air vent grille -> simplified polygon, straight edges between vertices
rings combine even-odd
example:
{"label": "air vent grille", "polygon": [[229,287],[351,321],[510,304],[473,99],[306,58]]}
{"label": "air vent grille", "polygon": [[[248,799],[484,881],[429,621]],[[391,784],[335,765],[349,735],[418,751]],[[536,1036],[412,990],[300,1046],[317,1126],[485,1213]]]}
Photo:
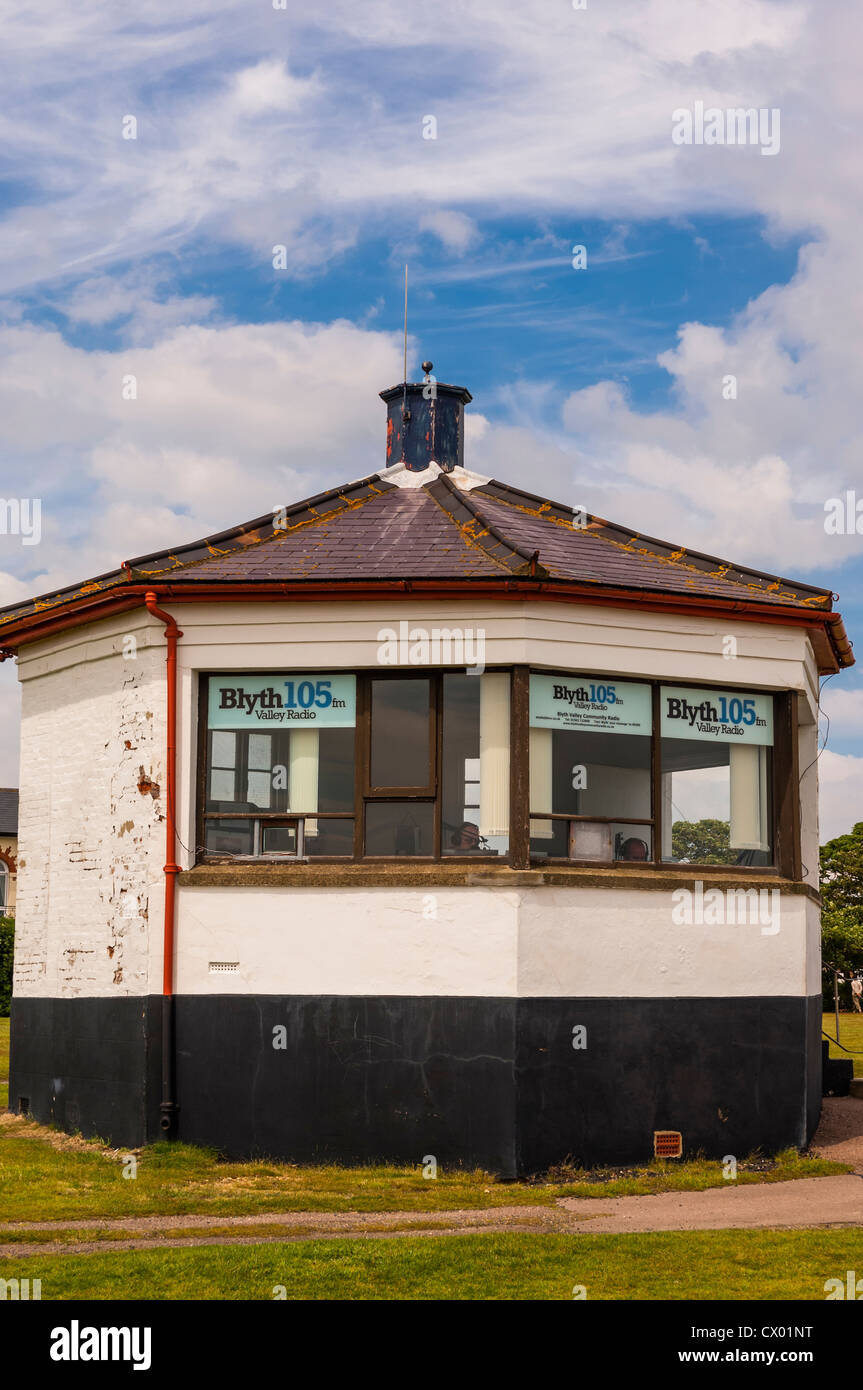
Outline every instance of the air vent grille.
{"label": "air vent grille", "polygon": [[682,1132],[670,1131],[654,1131],[654,1156],[661,1158],[680,1158],[682,1154]]}

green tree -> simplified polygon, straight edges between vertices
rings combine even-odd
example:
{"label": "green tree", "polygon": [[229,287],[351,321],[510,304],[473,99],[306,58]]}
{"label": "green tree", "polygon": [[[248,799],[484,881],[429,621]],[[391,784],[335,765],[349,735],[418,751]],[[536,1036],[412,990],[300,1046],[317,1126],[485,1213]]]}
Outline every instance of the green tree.
{"label": "green tree", "polygon": [[736,863],[739,852],[729,847],[729,825],[727,821],[716,819],[704,819],[697,822],[676,821],[672,826],[672,855],[674,859],[700,864],[723,863]]}
{"label": "green tree", "polygon": [[12,991],[13,952],[14,942],[14,920],[0,915],[0,1018],[9,1016]]}
{"label": "green tree", "polygon": [[829,982],[824,985],[832,991],[832,967],[847,974],[863,968],[863,822],[858,822],[848,834],[833,839],[820,849],[822,912],[822,954]]}

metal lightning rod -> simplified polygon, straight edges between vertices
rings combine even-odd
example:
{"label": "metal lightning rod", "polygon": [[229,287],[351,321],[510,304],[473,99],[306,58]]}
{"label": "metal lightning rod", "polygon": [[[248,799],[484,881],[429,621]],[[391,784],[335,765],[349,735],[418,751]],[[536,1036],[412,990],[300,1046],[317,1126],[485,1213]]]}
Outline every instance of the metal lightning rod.
{"label": "metal lightning rod", "polygon": [[407,321],[408,299],[408,266],[406,262],[405,269],[404,294],[404,350],[403,383],[404,383],[402,416],[405,421],[409,416],[406,401],[407,371]]}

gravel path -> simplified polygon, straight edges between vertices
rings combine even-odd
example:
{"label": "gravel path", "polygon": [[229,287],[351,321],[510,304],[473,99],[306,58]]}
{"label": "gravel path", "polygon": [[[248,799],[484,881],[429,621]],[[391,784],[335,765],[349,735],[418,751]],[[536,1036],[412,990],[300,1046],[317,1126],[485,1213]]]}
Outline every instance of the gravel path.
{"label": "gravel path", "polygon": [[[283,1243],[302,1240],[366,1237],[468,1234],[516,1231],[539,1233],[576,1227],[574,1219],[552,1207],[541,1208],[520,1206],[439,1212],[323,1213],[304,1212],[238,1216],[161,1216],[113,1220],[76,1222],[9,1223],[0,1226],[0,1242],[4,1232],[109,1230],[128,1232],[130,1239],[0,1244],[0,1258],[46,1254],[77,1254],[103,1250],[159,1249],[203,1245]],[[261,1234],[261,1228],[270,1228],[274,1234]],[[225,1234],[226,1227],[238,1234]],[[219,1233],[207,1235],[208,1229]]]}
{"label": "gravel path", "polygon": [[824,1098],[820,1123],[812,1144],[812,1150],[820,1157],[847,1164],[857,1172],[863,1174],[863,1099],[847,1098]]}
{"label": "gravel path", "polygon": [[736,1187],[731,1181],[724,1187],[695,1192],[675,1192],[648,1196],[605,1199],[563,1198],[559,1204],[567,1210],[580,1213],[583,1229],[592,1234],[654,1231],[769,1228],[774,1229],[863,1225],[863,1179],[857,1174]]}
{"label": "gravel path", "polygon": [[[812,1227],[863,1227],[863,1100],[830,1097],[824,1101],[821,1123],[811,1148],[819,1156],[848,1164],[855,1172],[846,1175],[741,1186],[729,1185],[697,1192],[675,1192],[636,1197],[562,1198],[552,1207],[516,1205],[489,1209],[424,1212],[329,1213],[310,1212],[228,1215],[177,1215],[0,1224],[0,1254],[1,1258],[214,1245],[285,1243],[311,1239],[407,1237],[511,1232],[585,1234],[724,1229],[794,1229]],[[123,1239],[2,1243],[3,1233],[70,1231],[125,1232]]]}

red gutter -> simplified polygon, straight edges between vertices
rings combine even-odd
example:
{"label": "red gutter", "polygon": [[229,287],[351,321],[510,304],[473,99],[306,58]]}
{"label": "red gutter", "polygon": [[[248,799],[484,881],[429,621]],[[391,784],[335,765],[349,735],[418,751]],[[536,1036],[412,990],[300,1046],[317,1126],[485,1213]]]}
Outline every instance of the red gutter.
{"label": "red gutter", "polygon": [[177,719],[177,643],[182,634],[174,618],[157,606],[158,594],[149,589],[144,596],[144,602],[150,614],[164,623],[167,646],[166,665],[167,723],[166,758],[166,845],[163,966],[162,1046],[162,1097],[160,1108],[162,1130],[167,1136],[173,1133],[177,1109],[174,1094],[174,1008],[173,997],[174,973],[176,876],[181,870],[176,861],[176,741]]}

